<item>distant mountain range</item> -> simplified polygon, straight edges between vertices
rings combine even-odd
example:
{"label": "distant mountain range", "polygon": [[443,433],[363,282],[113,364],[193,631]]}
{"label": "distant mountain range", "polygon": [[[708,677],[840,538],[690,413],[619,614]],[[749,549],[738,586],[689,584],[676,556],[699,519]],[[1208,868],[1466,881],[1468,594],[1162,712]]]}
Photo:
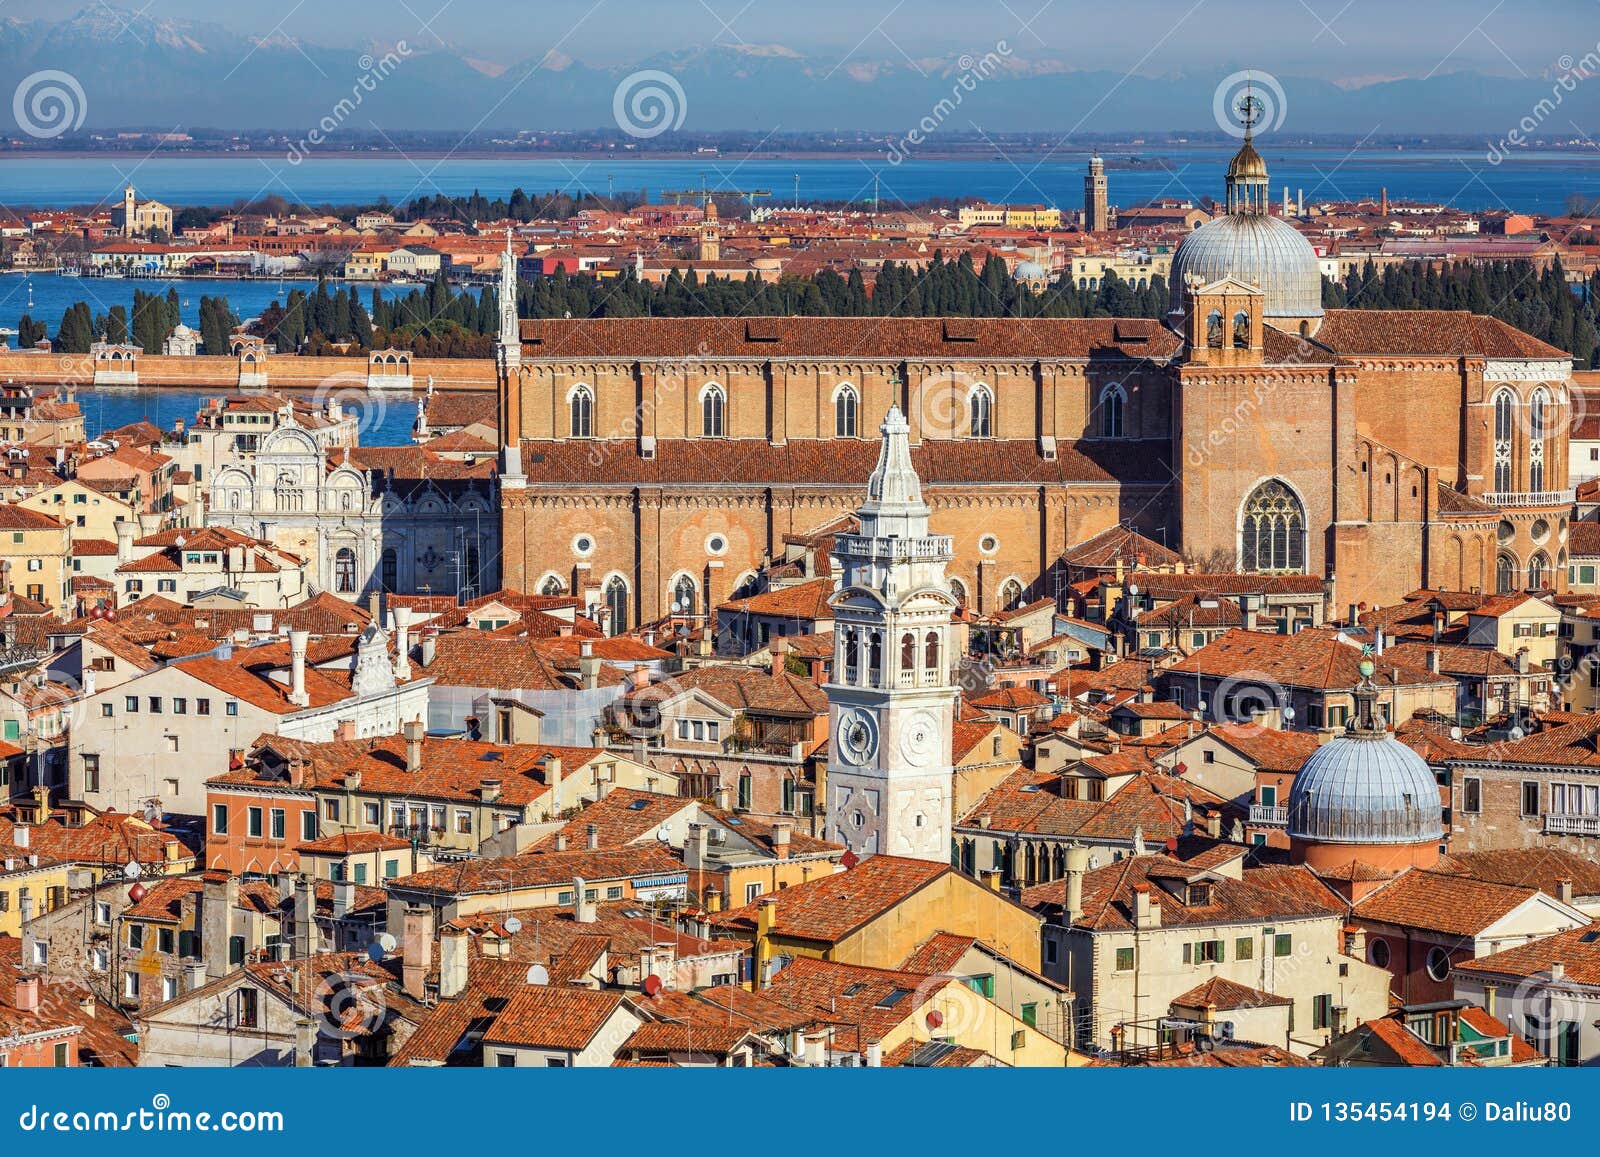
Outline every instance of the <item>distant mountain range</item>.
{"label": "distant mountain range", "polygon": [[[392,45],[332,49],[279,37],[255,42],[214,25],[174,22],[97,4],[65,22],[0,20],[0,76],[20,80],[42,70],[61,70],[74,76],[86,96],[85,128],[299,130],[334,115],[348,132],[457,129],[536,130],[593,129],[614,126],[613,96],[622,80],[635,70],[656,69],[675,76],[685,96],[684,132],[862,130],[900,134],[932,115],[951,132],[1066,131],[1097,133],[1172,130],[1215,131],[1211,104],[1215,87],[1232,67],[1154,78],[1006,55],[954,108],[935,113],[936,102],[952,97],[971,60],[955,56],[915,62],[854,56],[846,62],[808,57],[778,46],[723,46],[668,52],[613,70],[554,56],[499,71],[451,51],[414,44],[404,56]],[[1600,84],[1578,84],[1559,107],[1534,112],[1558,90],[1554,78],[1509,79],[1459,72],[1340,86],[1327,80],[1279,76],[1288,101],[1282,133],[1470,133],[1497,141],[1529,115],[1540,120],[1539,136],[1571,140],[1600,123]],[[399,63],[367,93],[358,83],[389,50]],[[0,92],[0,124],[14,132],[13,103]],[[335,113],[357,91],[360,106]]]}

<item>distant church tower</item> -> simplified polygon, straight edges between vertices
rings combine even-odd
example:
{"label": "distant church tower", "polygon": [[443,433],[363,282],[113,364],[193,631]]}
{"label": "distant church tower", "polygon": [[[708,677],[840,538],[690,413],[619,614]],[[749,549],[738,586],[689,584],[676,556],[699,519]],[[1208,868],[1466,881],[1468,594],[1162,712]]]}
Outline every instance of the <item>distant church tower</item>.
{"label": "distant church tower", "polygon": [[137,232],[137,201],[135,187],[130,183],[125,186],[123,193],[122,234],[126,237],[134,237]]}
{"label": "distant church tower", "polygon": [[[505,400],[518,386],[521,346],[517,304],[517,260],[513,249],[512,230],[508,225],[506,233],[506,246],[501,258],[497,291],[499,315],[499,332],[496,349],[497,366],[502,384],[501,397]],[[520,444],[513,430],[503,400],[500,421],[503,440],[500,485],[504,488],[518,488],[524,485],[520,457]]]}
{"label": "distant church tower", "polygon": [[1101,232],[1111,228],[1108,200],[1108,187],[1102,158],[1095,154],[1090,160],[1088,172],[1084,179],[1083,228],[1088,232]]}
{"label": "distant church tower", "polygon": [[700,231],[697,259],[699,263],[714,263],[720,261],[720,229],[719,216],[714,199],[707,197],[704,206],[704,216]]}
{"label": "distant church tower", "polygon": [[910,456],[909,425],[895,406],[883,421],[881,455],[868,483],[868,499],[859,511],[860,533],[837,535],[833,555],[841,577],[834,597],[836,649],[832,680],[825,689],[830,703],[831,752],[828,770],[826,838],[846,845],[859,856],[880,853],[943,862],[950,859],[953,797],[952,732],[958,690],[951,677],[951,617],[955,604],[944,572],[953,555],[951,538],[927,533],[929,515]]}

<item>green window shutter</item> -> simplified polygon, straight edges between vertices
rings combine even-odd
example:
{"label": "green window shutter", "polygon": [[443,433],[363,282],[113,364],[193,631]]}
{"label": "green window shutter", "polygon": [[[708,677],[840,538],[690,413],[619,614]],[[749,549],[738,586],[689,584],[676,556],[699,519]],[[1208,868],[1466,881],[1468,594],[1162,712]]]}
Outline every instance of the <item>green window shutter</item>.
{"label": "green window shutter", "polygon": [[1224,963],[1226,958],[1225,949],[1225,941],[1219,938],[1216,942],[1216,961],[1219,963]]}

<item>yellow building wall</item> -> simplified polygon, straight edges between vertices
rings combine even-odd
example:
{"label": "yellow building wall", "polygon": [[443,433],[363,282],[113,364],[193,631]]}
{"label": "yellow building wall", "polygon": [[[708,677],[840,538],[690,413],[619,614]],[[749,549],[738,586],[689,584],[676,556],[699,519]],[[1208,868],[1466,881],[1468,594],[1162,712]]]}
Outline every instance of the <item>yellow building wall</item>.
{"label": "yellow building wall", "polygon": [[[985,1051],[1005,1063],[1020,1067],[1064,1067],[1068,1062],[1067,1050],[1062,1044],[1033,1028],[960,982],[953,981],[943,985],[920,1004],[914,1013],[883,1038],[882,1049],[887,1054],[906,1041],[926,1042],[935,1039]],[[938,1028],[929,1026],[929,1012],[938,1012]]]}

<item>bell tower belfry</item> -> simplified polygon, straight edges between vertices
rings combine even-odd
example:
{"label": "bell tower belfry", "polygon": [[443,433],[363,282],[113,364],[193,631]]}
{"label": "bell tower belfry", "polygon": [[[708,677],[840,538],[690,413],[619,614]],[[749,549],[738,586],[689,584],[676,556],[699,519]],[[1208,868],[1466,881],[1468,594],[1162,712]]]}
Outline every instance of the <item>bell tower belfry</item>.
{"label": "bell tower belfry", "polygon": [[825,689],[830,702],[830,755],[828,771],[826,836],[861,856],[881,853],[944,862],[950,860],[953,795],[952,734],[958,688],[952,677],[951,615],[956,605],[944,572],[953,555],[951,538],[928,533],[929,514],[910,455],[909,426],[897,407],[892,406],[881,428],[883,440],[878,463],[869,480],[867,502],[859,509],[860,532],[836,536],[833,556],[841,578],[831,603],[835,610],[835,655],[832,680]]}

